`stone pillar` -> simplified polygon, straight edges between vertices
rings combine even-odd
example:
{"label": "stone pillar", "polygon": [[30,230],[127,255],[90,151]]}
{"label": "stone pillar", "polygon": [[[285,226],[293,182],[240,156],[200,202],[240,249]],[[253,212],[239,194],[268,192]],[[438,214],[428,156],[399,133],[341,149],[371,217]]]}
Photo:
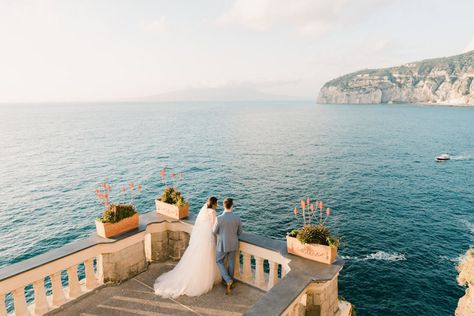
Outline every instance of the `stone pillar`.
{"label": "stone pillar", "polygon": [[96,276],[94,269],[94,262],[93,258],[84,261],[85,279],[85,284],[87,289],[93,289],[98,286],[98,284]]}
{"label": "stone pillar", "polygon": [[120,283],[139,274],[147,269],[147,263],[145,253],[144,240],[114,253],[102,253],[98,259],[98,269],[99,279],[104,283]]}
{"label": "stone pillar", "polygon": [[77,268],[76,264],[75,266],[69,267],[67,270],[68,274],[69,286],[69,298],[76,298],[81,295],[81,288],[78,279]]}
{"label": "stone pillar", "polygon": [[307,295],[306,300],[306,316],[334,316],[338,311],[338,288],[337,284],[338,280],[338,274],[332,280],[325,282],[311,283],[313,284],[309,285],[306,291]]}
{"label": "stone pillar", "polygon": [[65,295],[61,280],[61,272],[58,272],[51,275],[50,276],[52,293],[52,297],[51,301],[52,305],[57,306],[59,306],[65,303],[66,301]]}
{"label": "stone pillar", "polygon": [[27,304],[23,287],[16,289],[12,292],[13,294],[15,313],[16,316],[27,316],[31,315],[27,307]]}
{"label": "stone pillar", "polygon": [[37,315],[41,315],[45,314],[48,310],[49,308],[44,284],[44,280],[43,278],[34,282],[33,281],[34,295],[34,313]]}
{"label": "stone pillar", "polygon": [[0,296],[0,316],[7,316],[7,313],[5,300],[5,296],[6,295],[2,294]]}

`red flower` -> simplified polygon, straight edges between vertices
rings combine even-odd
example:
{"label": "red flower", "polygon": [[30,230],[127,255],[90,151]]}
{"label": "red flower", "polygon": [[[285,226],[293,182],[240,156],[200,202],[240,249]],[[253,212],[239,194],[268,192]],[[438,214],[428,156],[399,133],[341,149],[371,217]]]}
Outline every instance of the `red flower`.
{"label": "red flower", "polygon": [[324,204],[321,200],[319,205],[320,209],[321,210],[324,208]]}
{"label": "red flower", "polygon": [[109,184],[105,185],[107,186],[107,191],[110,191],[111,186]]}
{"label": "red flower", "polygon": [[171,176],[172,178],[176,177],[176,173],[175,175],[174,171],[172,171]]}
{"label": "red flower", "polygon": [[105,191],[107,187],[107,184],[104,182],[102,183],[102,187]]}
{"label": "red flower", "polygon": [[138,185],[138,190],[141,190],[142,189],[142,185]]}
{"label": "red flower", "polygon": [[314,211],[314,205],[312,204],[311,203],[309,207],[311,211]]}
{"label": "red flower", "polygon": [[298,209],[295,207],[293,211],[294,215],[296,216],[298,213]]}
{"label": "red flower", "polygon": [[164,178],[165,176],[165,169],[163,168],[160,173],[161,173],[161,177]]}
{"label": "red flower", "polygon": [[301,207],[303,211],[306,207],[305,201],[303,200],[301,200],[300,204],[301,202]]}
{"label": "red flower", "polygon": [[130,189],[133,190],[134,188],[134,184],[135,183],[131,182],[129,184]]}
{"label": "red flower", "polygon": [[326,211],[326,215],[329,216],[330,216],[330,208],[327,208]]}

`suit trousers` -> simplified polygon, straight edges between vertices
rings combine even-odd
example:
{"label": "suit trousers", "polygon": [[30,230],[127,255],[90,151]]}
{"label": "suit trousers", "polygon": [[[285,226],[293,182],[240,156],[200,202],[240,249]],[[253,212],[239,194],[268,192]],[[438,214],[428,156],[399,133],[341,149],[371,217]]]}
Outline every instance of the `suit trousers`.
{"label": "suit trousers", "polygon": [[[236,251],[225,252],[217,251],[216,252],[216,262],[218,266],[220,273],[222,277],[226,283],[233,281],[235,265],[235,261]],[[228,263],[228,267],[226,269],[225,262],[225,258],[227,258]]]}

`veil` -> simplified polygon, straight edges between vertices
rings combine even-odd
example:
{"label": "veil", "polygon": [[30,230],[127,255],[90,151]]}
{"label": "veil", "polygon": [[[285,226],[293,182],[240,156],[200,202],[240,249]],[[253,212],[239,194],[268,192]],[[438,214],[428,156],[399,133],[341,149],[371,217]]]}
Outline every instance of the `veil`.
{"label": "veil", "polygon": [[207,208],[206,202],[199,212],[192,230],[188,247],[180,260],[173,270],[163,274],[157,278],[154,285],[155,293],[164,297],[168,297],[175,298],[181,295],[196,296],[206,293],[211,290],[213,286],[220,278],[215,259],[215,238],[212,231],[214,210]]}

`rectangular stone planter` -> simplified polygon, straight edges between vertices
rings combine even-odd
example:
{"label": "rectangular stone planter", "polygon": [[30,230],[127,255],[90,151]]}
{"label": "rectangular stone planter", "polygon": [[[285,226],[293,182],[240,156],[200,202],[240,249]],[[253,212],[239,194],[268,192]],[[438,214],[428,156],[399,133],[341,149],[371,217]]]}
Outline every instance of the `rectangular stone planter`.
{"label": "rectangular stone planter", "polygon": [[170,204],[163,202],[159,199],[155,199],[156,209],[157,213],[170,217],[177,219],[181,219],[186,218],[189,216],[189,203],[184,206],[178,206]]}
{"label": "rectangular stone planter", "polygon": [[333,263],[336,259],[337,255],[337,248],[318,244],[302,244],[297,238],[293,237],[287,236],[287,249],[289,253],[311,260],[324,263],[329,264]]}
{"label": "rectangular stone planter", "polygon": [[136,213],[132,216],[124,219],[116,223],[102,223],[100,220],[96,219],[96,229],[98,235],[104,238],[108,238],[120,235],[126,232],[134,229],[139,226],[139,215],[140,214]]}

